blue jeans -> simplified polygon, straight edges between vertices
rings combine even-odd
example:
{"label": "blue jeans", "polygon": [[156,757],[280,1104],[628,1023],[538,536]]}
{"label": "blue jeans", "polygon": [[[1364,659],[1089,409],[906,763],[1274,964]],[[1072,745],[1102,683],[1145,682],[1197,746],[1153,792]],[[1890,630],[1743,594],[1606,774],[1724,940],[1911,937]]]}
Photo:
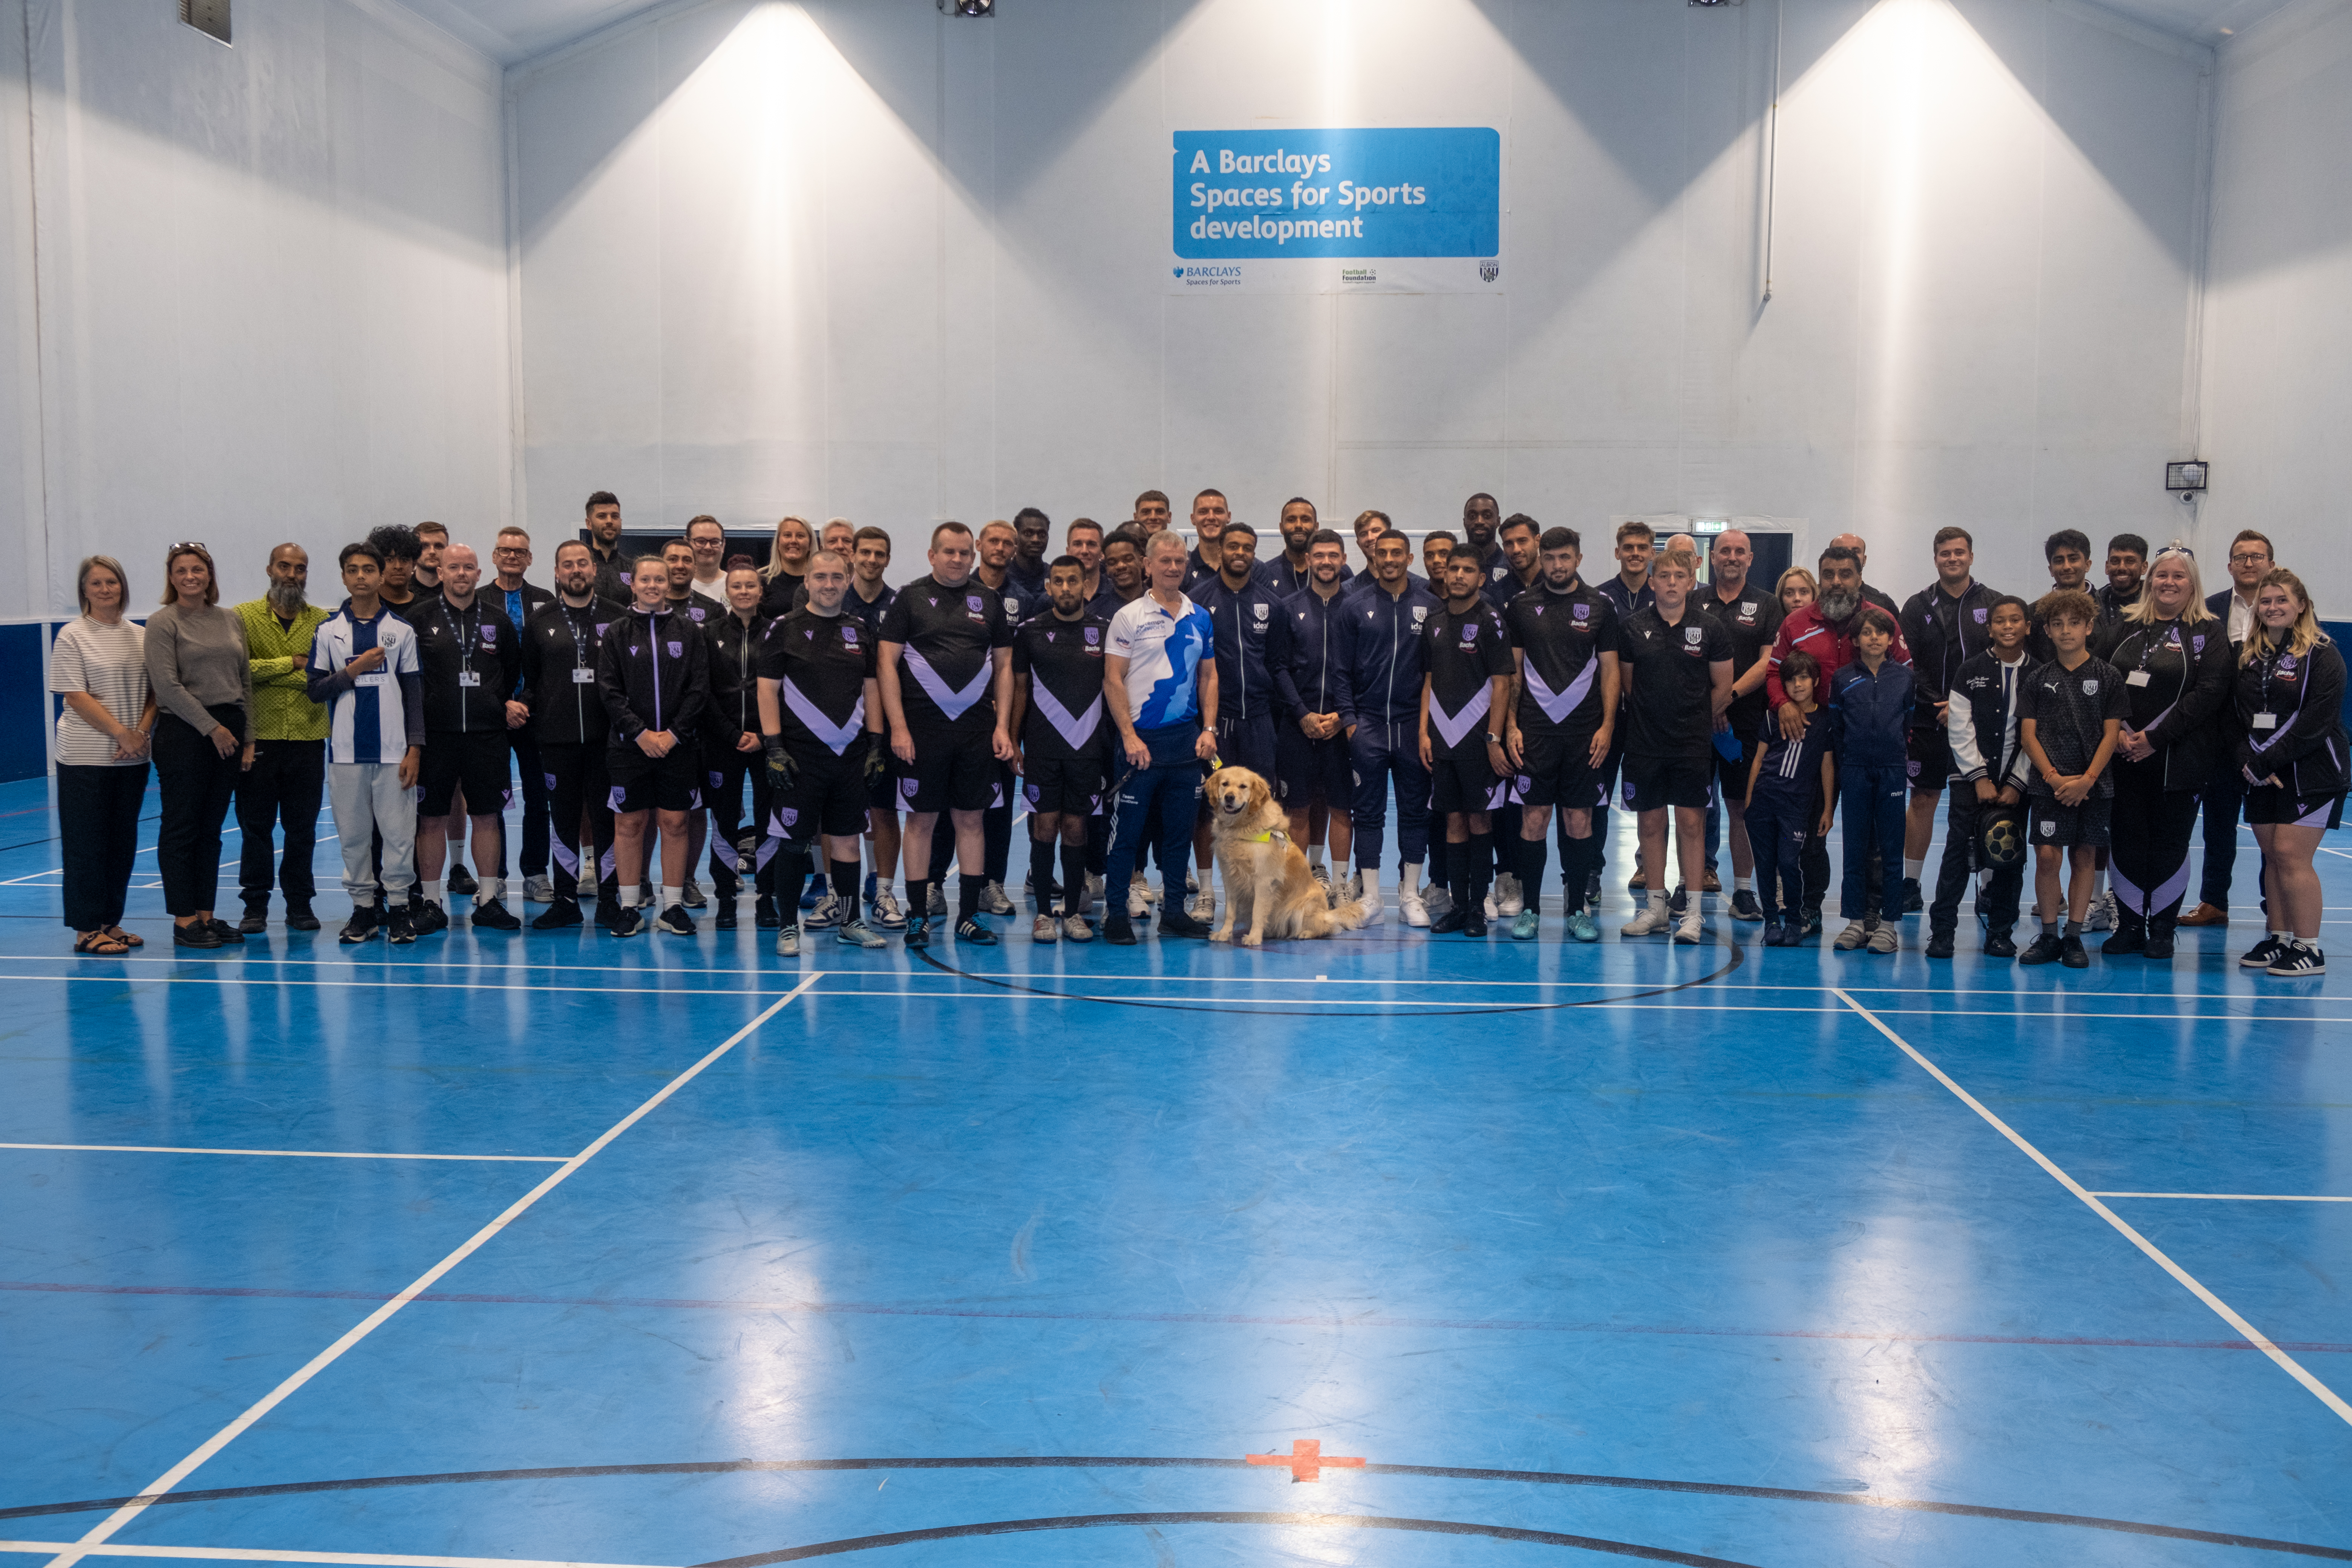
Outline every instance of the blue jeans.
{"label": "blue jeans", "polygon": [[1156,858],[1161,869],[1167,908],[1181,909],[1186,868],[1191,864],[1192,830],[1202,789],[1202,765],[1190,748],[1200,728],[1189,726],[1181,741],[1170,731],[1143,732],[1140,736],[1151,748],[1156,761],[1150,767],[1129,771],[1118,781],[1109,803],[1111,841],[1105,866],[1108,911],[1123,918],[1127,888],[1144,845],[1148,825],[1156,820],[1159,830]]}
{"label": "blue jeans", "polygon": [[1903,857],[1908,782],[1906,762],[1840,768],[1840,810],[1844,819],[1842,907],[1847,920],[1864,918],[1867,910],[1866,867],[1874,855],[1881,868],[1879,919],[1899,924],[1904,913]]}

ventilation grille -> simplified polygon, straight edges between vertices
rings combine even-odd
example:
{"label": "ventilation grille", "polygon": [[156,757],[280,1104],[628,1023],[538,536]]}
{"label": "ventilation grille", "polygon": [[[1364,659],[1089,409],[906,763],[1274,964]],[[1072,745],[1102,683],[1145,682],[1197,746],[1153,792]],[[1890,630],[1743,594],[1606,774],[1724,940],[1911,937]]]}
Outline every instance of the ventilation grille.
{"label": "ventilation grille", "polygon": [[231,44],[231,0],[179,0],[179,17],[182,22],[225,45]]}

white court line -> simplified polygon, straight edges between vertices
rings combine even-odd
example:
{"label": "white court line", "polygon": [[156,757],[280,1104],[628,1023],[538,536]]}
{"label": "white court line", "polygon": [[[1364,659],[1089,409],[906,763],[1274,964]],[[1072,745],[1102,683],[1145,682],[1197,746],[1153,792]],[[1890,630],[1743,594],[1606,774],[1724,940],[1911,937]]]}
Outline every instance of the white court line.
{"label": "white court line", "polygon": [[1956,1097],[2174,1279],[2347,1423],[2352,1425],[2352,1405],[2329,1388],[2168,1256],[1986,1107],[1872,1012],[1842,990],[1832,986],[1831,992],[1926,1070]]}
{"label": "white court line", "polygon": [[[657,1568],[654,1565],[598,1563],[568,1561],[375,1553],[359,1553],[102,1543],[80,1548],[86,1554],[115,1557],[368,1565],[383,1565],[387,1568]],[[73,1550],[77,1543],[26,1541],[0,1541],[0,1553],[36,1553]]]}
{"label": "white court line", "polygon": [[[818,970],[656,1091],[395,1296],[383,1304],[144,1489],[137,1498],[120,1508],[51,1560],[48,1568],[67,1568],[108,1540],[301,1387],[494,1237],[614,1141],[747,1037],[823,976]],[[380,1558],[357,1558],[360,1563],[387,1561]]]}
{"label": "white court line", "polygon": [[2301,1203],[2352,1203],[2352,1196],[2159,1192],[2093,1191],[2090,1195],[2095,1197],[2226,1201],[2250,1201]]}
{"label": "white court line", "polygon": [[72,1152],[108,1152],[369,1160],[563,1163],[567,1157],[396,1152],[345,1152],[84,1144],[0,1142],[0,1149]]}

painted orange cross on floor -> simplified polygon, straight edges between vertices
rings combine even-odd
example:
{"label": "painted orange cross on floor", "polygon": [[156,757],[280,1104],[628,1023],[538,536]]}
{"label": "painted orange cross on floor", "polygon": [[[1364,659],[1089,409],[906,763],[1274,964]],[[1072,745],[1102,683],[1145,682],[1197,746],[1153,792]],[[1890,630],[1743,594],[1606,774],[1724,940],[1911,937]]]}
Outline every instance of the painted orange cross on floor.
{"label": "painted orange cross on floor", "polygon": [[1294,1483],[1318,1481],[1321,1468],[1362,1468],[1367,1461],[1360,1457],[1326,1457],[1321,1454],[1319,1439],[1294,1439],[1291,1455],[1245,1455],[1246,1462],[1255,1466],[1274,1466],[1289,1468]]}

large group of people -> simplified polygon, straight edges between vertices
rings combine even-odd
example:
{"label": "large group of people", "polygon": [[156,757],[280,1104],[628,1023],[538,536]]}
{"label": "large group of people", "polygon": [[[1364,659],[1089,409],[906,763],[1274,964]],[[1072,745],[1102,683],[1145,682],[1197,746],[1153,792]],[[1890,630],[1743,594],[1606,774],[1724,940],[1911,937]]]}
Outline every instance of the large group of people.
{"label": "large group of people", "polygon": [[[707,515],[654,551],[626,551],[619,500],[600,490],[538,584],[527,531],[499,530],[484,560],[437,523],[383,527],[336,552],[336,608],[315,605],[303,547],[272,550],[258,598],[224,608],[215,559],[201,542],[168,548],[160,605],[138,624],[124,565],[90,556],[51,660],[66,920],[80,954],[119,956],[142,943],[121,922],[150,763],[162,792],[157,863],[177,946],[217,950],[267,929],[274,892],[290,930],[319,930],[311,868],[321,801],[330,809],[352,910],[340,940],[409,942],[447,928],[458,896],[474,928],[514,932],[505,826],[520,782],[520,902],[541,907],[530,929],[694,934],[698,909],[732,929],[744,900],[786,956],[824,930],[849,947],[1000,942],[1016,816],[1026,799],[1032,941],[1135,942],[1143,928],[1206,937],[1216,902],[1203,776],[1236,765],[1266,778],[1327,898],[1381,921],[1394,809],[1397,918],[1434,932],[1535,940],[1554,845],[1565,936],[1595,942],[1609,812],[1635,816],[1637,909],[1621,935],[1698,942],[1728,839],[1728,915],[1779,947],[1822,935],[1831,835],[1843,816],[1842,951],[1897,952],[1906,917],[1924,914],[1926,956],[1951,958],[1969,891],[1987,956],[2083,968],[2092,931],[2105,955],[2170,959],[2178,929],[2227,922],[2241,816],[2260,845],[2266,933],[2239,963],[2283,978],[2324,973],[2315,856],[2347,791],[2343,658],[2262,533],[2242,531],[2210,598],[2190,549],[2116,534],[2094,591],[2091,540],[2069,528],[2044,543],[2049,586],[2028,599],[1981,584],[1967,530],[1935,534],[1930,583],[1901,604],[1866,581],[1867,545],[1848,533],[1767,584],[1740,531],[1662,539],[1640,521],[1617,525],[1606,574],[1588,578],[1581,536],[1472,495],[1458,524],[1413,541],[1377,510],[1358,515],[1349,542],[1294,497],[1266,540],[1204,489],[1180,531],[1167,495],[1147,490],[1118,526],[1072,521],[1056,552],[1046,514],[929,529],[924,574],[893,589],[888,531],[785,517],[758,565]],[[236,811],[242,919],[218,918],[223,826]],[[1939,801],[1948,796],[1941,866],[1922,891]],[[2038,931],[2018,944],[2030,865]],[[2192,905],[2190,840],[2201,819],[2205,847]]]}

